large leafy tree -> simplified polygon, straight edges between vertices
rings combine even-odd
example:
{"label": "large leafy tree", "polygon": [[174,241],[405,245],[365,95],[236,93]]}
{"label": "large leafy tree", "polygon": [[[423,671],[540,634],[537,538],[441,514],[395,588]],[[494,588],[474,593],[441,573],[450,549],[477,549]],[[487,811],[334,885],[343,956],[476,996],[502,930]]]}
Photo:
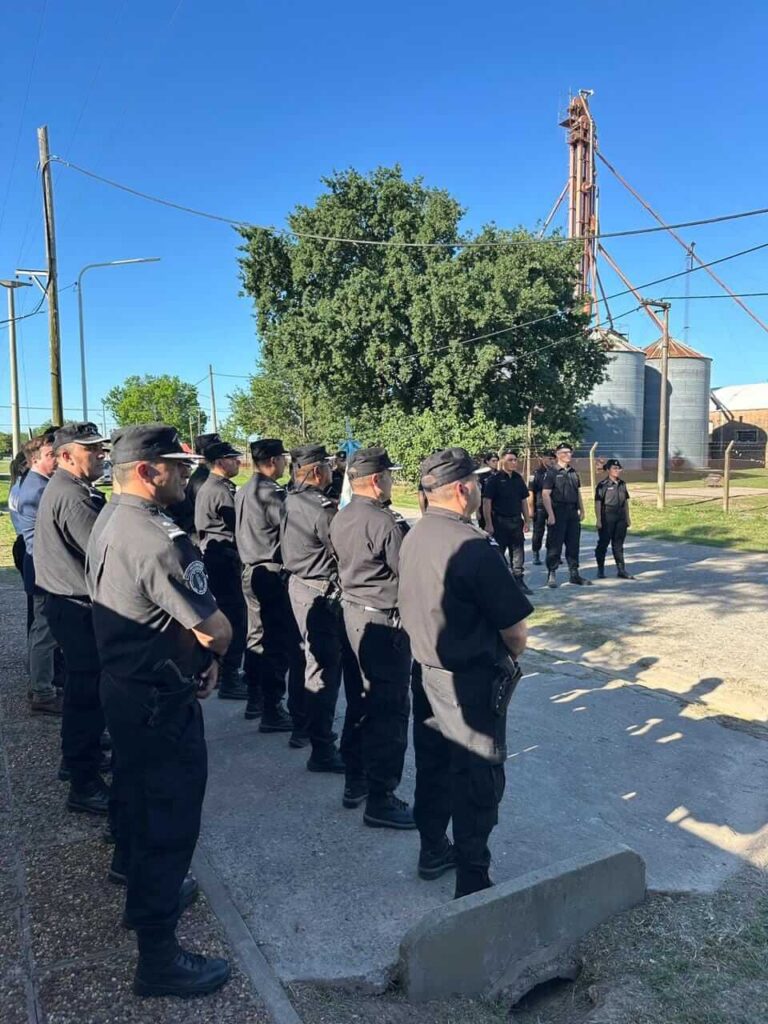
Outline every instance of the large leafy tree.
{"label": "large leafy tree", "polygon": [[176,427],[181,437],[188,437],[192,425],[192,433],[198,433],[198,423],[202,429],[206,423],[206,415],[200,406],[196,387],[183,381],[177,376],[164,375],[158,376],[147,375],[143,376],[134,375],[128,377],[122,384],[112,388],[104,398],[104,403],[120,426],[152,422],[163,422]]}
{"label": "large leafy tree", "polygon": [[[428,413],[429,434],[445,435],[463,424],[473,436],[501,435],[524,422],[532,405],[541,407],[536,420],[545,428],[577,430],[577,406],[603,377],[606,359],[602,347],[584,332],[585,319],[574,305],[574,250],[570,244],[539,241],[525,231],[487,226],[463,248],[459,227],[464,210],[447,192],[407,180],[396,167],[380,168],[365,177],[352,169],[324,179],[326,189],[313,206],[299,206],[288,216],[289,234],[244,227],[240,263],[244,291],[253,297],[264,371],[285,381],[294,398],[337,417],[350,416],[358,432],[383,435],[392,424]],[[328,241],[328,237],[404,244],[384,245]]]}

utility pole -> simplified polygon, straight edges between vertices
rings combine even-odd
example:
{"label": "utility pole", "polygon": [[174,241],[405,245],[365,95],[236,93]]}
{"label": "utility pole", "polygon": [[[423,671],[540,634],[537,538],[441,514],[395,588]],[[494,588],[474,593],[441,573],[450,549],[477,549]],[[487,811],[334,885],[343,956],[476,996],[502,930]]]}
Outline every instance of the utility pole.
{"label": "utility pole", "polygon": [[105,437],[107,436],[106,423],[106,419],[105,404],[106,403],[102,402],[102,420],[103,436]]}
{"label": "utility pole", "polygon": [[193,416],[191,412],[189,414],[189,427],[190,445],[193,452],[194,450],[194,439],[193,420]]}
{"label": "utility pole", "polygon": [[218,426],[216,406],[214,384],[214,376],[212,367],[209,363],[210,394],[212,413],[212,424],[214,432],[218,432]]}
{"label": "utility pole", "polygon": [[663,311],[662,354],[661,381],[659,416],[657,480],[657,509],[664,510],[666,503],[666,485],[668,454],[668,377],[669,355],[669,317],[670,303],[662,301],[644,300],[643,305]]}
{"label": "utility pole", "polygon": [[59,315],[57,265],[53,197],[53,186],[50,160],[47,125],[38,128],[39,159],[43,189],[45,238],[48,274],[47,281],[47,295],[49,315],[49,339],[52,406],[52,420],[55,425],[60,425],[64,422],[62,395],[61,366],[60,320]]}
{"label": "utility pole", "polygon": [[25,282],[10,280],[0,280],[0,285],[6,288],[8,292],[8,320],[10,367],[10,386],[12,437],[12,453],[14,457],[18,454],[21,445],[20,426],[18,380],[15,316],[15,289],[20,287],[31,286]]}

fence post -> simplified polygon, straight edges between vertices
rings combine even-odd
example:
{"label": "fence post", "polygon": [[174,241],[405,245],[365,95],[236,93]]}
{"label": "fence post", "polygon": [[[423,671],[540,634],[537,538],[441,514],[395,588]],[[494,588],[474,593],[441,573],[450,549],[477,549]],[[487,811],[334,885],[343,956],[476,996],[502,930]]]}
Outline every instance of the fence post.
{"label": "fence post", "polygon": [[592,446],[589,453],[591,492],[592,497],[594,496],[596,485],[596,471],[595,454],[598,447],[598,442],[596,441]]}
{"label": "fence post", "polygon": [[729,511],[730,501],[730,475],[731,451],[734,445],[734,440],[731,440],[725,449],[724,464],[723,495],[723,510],[726,515]]}
{"label": "fence post", "polygon": [[764,468],[768,470],[768,441],[766,444],[764,456]]}

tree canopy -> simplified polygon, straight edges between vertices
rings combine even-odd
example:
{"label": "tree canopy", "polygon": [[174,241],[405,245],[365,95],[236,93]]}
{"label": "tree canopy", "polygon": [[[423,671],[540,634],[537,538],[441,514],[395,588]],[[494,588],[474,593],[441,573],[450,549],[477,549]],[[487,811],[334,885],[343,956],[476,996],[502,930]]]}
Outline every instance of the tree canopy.
{"label": "tree canopy", "polygon": [[134,375],[128,377],[122,384],[112,388],[104,398],[104,403],[120,426],[152,422],[163,422],[175,427],[182,437],[198,433],[198,425],[203,429],[206,424],[206,414],[200,407],[197,388],[183,381],[177,376],[164,375],[158,376],[147,375],[143,376]]}
{"label": "tree canopy", "polygon": [[[603,377],[606,358],[602,346],[587,335],[585,316],[574,307],[575,255],[572,244],[539,241],[523,229],[507,230],[490,223],[472,237],[459,233],[464,210],[447,191],[405,179],[399,167],[380,168],[365,176],[352,169],[324,178],[325,189],[313,206],[299,206],[288,216],[289,233],[242,227],[241,276],[245,293],[253,297],[262,361],[249,392],[235,392],[233,408],[261,410],[252,420],[254,432],[267,406],[280,414],[271,423],[306,433],[308,419],[317,438],[320,424],[338,434],[347,416],[367,441],[402,432],[404,420],[431,424],[428,433],[454,437],[463,432],[491,444],[525,421],[532,405],[543,409],[536,417],[543,430],[578,431],[577,407]],[[378,245],[325,240],[329,237],[404,244]]]}

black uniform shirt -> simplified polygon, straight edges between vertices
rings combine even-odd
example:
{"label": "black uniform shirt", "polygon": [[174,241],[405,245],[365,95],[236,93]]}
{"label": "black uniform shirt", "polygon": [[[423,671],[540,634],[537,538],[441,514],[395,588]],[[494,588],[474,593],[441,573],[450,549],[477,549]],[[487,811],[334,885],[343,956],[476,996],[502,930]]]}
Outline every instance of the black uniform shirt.
{"label": "black uniform shirt", "polygon": [[410,637],[414,658],[422,664],[453,671],[494,663],[507,652],[498,633],[528,616],[534,610],[516,583],[495,541],[464,518],[446,509],[431,506],[404,539],[400,555],[399,608],[404,627]]}
{"label": "black uniform shirt", "polygon": [[529,490],[522,476],[517,471],[510,474],[500,470],[489,479],[483,491],[483,499],[491,501],[493,514],[514,518],[520,518],[522,514],[522,503],[528,496]]}
{"label": "black uniform shirt", "polygon": [[285,515],[281,524],[280,545],[284,567],[300,578],[307,579],[330,580],[337,576],[337,568],[330,541],[330,524],[337,510],[337,502],[314,487],[299,487],[287,494],[285,504]]}
{"label": "black uniform shirt", "polygon": [[85,553],[92,528],[106,500],[103,494],[86,481],[80,479],[63,469],[58,469],[51,478],[42,494],[35,529],[35,568],[37,585],[51,594],[81,597],[88,596],[85,575]]}
{"label": "black uniform shirt", "polygon": [[597,484],[595,494],[595,501],[601,504],[604,510],[617,514],[626,515],[628,501],[630,496],[625,482],[620,479],[614,481],[610,477],[606,477]]}
{"label": "black uniform shirt", "polygon": [[539,508],[543,507],[542,496],[541,498],[545,480],[550,468],[540,466],[534,472],[529,483],[529,492],[534,496],[534,507]]}
{"label": "black uniform shirt", "polygon": [[209,544],[235,550],[235,502],[236,486],[230,479],[211,472],[199,489],[194,503],[195,515],[195,530],[200,548],[204,553]]}
{"label": "black uniform shirt", "polygon": [[571,467],[560,467],[556,466],[547,470],[542,489],[551,491],[551,499],[554,504],[560,504],[578,506],[581,483],[578,473]]}
{"label": "black uniform shirt", "polygon": [[280,545],[280,526],[285,511],[286,489],[272,479],[258,472],[254,472],[253,476],[237,493],[235,499],[235,536],[241,560],[244,564],[251,565],[266,563],[282,564]]}
{"label": "black uniform shirt", "polygon": [[333,519],[330,530],[331,543],[337,559],[340,580],[344,597],[356,603],[382,609],[394,609],[397,605],[398,573],[400,548],[408,527],[403,517],[371,498],[353,494],[351,501]]}
{"label": "black uniform shirt", "polygon": [[195,525],[195,507],[196,497],[200,489],[210,474],[210,468],[204,463],[200,463],[191,475],[187,483],[184,499],[166,509],[167,514],[171,516],[184,531],[188,533],[193,540],[197,541]]}
{"label": "black uniform shirt", "polygon": [[199,553],[184,531],[158,506],[133,495],[121,494],[117,503],[107,505],[97,520],[87,549],[86,576],[93,607],[93,621],[102,669],[115,677],[143,682],[157,682],[157,663],[168,659],[173,660],[184,675],[194,675],[207,667],[210,657],[198,643],[191,630],[217,610]]}

